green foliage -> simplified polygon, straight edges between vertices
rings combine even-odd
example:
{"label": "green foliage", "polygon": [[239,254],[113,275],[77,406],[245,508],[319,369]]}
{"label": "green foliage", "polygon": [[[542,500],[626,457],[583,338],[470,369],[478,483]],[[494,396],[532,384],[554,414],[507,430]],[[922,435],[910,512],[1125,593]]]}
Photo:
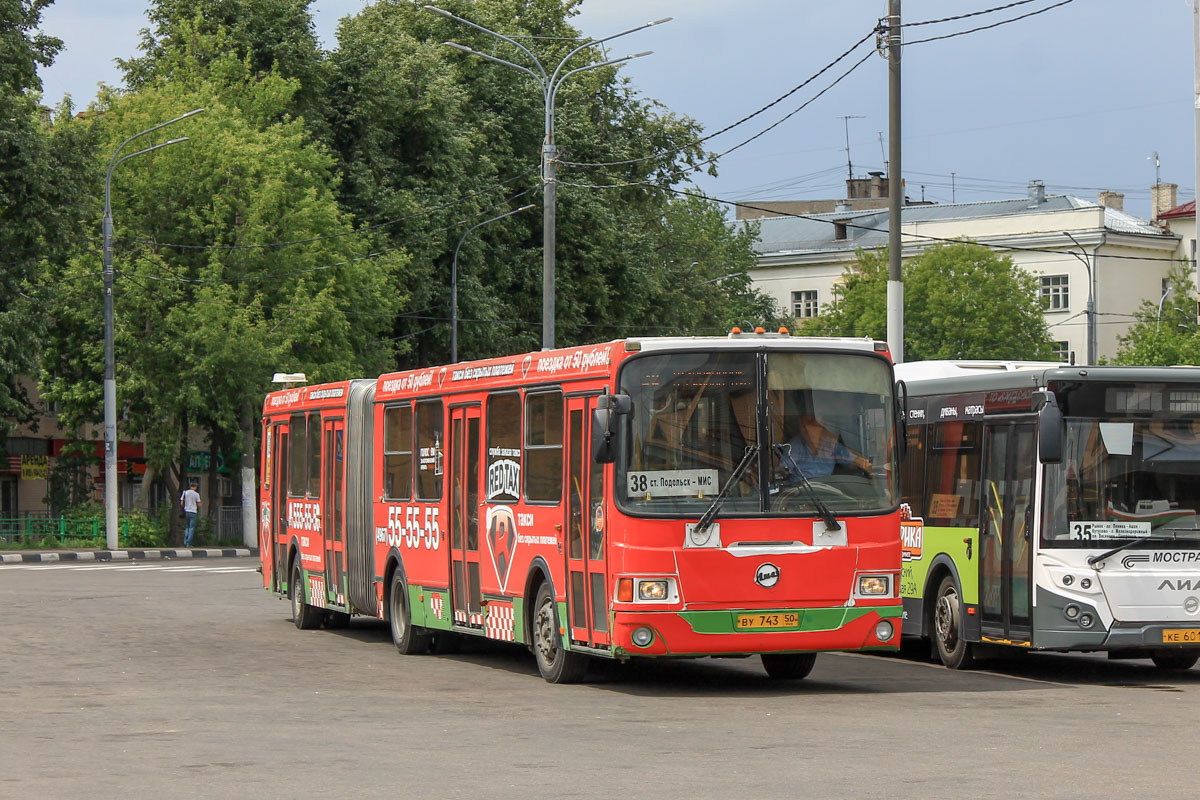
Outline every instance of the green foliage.
{"label": "green foliage", "polygon": [[121,514],[121,536],[119,544],[122,547],[163,547],[167,546],[168,528],[165,516],[165,511],[156,517],[152,517],[137,511],[126,511]]}
{"label": "green foliage", "polygon": [[[82,188],[92,176],[90,159],[94,140],[52,127],[49,116],[40,106],[38,66],[48,66],[63,44],[58,39],[36,32],[40,17],[49,0],[0,0],[0,443],[11,429],[12,421],[32,419],[30,401],[17,378],[37,374],[37,362],[47,319],[36,291],[45,258],[61,258],[67,247],[80,236],[84,192]],[[66,104],[58,110],[59,117],[69,116],[70,108]]]}
{"label": "green foliage", "polygon": [[[357,234],[337,204],[332,159],[312,142],[300,121],[278,121],[297,84],[275,75],[256,77],[232,53],[206,60],[182,61],[170,78],[126,95],[108,93],[99,100],[104,115],[84,123],[98,128],[107,155],[129,136],[193,108],[204,107],[205,113],[134,142],[122,152],[184,134],[190,140],[131,160],[113,174],[113,192],[117,383],[125,436],[146,436],[147,457],[157,470],[165,469],[182,449],[181,436],[186,423],[197,424],[221,441],[253,439],[254,414],[275,370],[306,371],[315,382],[377,373],[392,363],[393,345],[385,338],[395,306],[406,299],[392,281],[407,259],[401,251],[377,248],[370,235]],[[52,304],[56,325],[45,359],[44,394],[63,405],[62,419],[68,426],[98,419],[103,357],[93,332],[101,329],[102,299],[94,256],[71,259],[51,276],[58,285]],[[204,53],[209,42],[200,40],[192,50]]]}
{"label": "green foliage", "polygon": [[1191,277],[1191,268],[1185,261],[1170,270],[1167,280],[1167,295],[1162,300],[1161,317],[1158,302],[1145,300],[1136,313],[1136,321],[1119,340],[1118,351],[1114,359],[1114,364],[1152,366],[1200,365],[1200,327],[1197,323],[1195,292]]}
{"label": "green foliage", "polygon": [[[1038,360],[1051,358],[1053,345],[1044,321],[1036,279],[1016,267],[1010,258],[981,245],[965,242],[934,246],[903,265],[905,334],[904,355],[906,361],[941,359],[986,359]],[[869,252],[859,251],[855,265],[848,269],[831,303],[823,307],[821,315],[805,321],[800,328],[804,335],[866,336],[886,340],[886,287],[888,276],[888,257],[886,249]]]}
{"label": "green foliage", "polygon": [[[532,68],[529,58],[513,46],[411,3],[378,3],[341,22],[338,50],[330,55],[331,140],[342,170],[342,203],[364,222],[385,225],[392,242],[412,249],[415,258],[405,278],[413,293],[395,332],[416,341],[406,365],[443,361],[448,355],[449,276],[454,249],[469,227],[527,202],[541,205],[539,168],[544,130],[542,90],[527,74],[444,47],[443,41],[454,41]],[[556,214],[556,340],[561,345],[649,333],[718,332],[731,320],[778,316],[768,298],[750,290],[743,271],[754,263],[751,237],[732,232],[716,205],[707,200],[678,199],[661,189],[704,160],[699,125],[638,96],[612,67],[576,73],[564,82],[556,98],[555,141],[559,154]],[[479,227],[463,240],[458,260],[461,357],[470,358],[539,348],[542,334],[542,213],[536,209]],[[555,0],[460,0],[446,4],[447,10],[523,42],[550,72],[578,43],[579,32],[567,22],[578,3]],[[568,69],[601,61],[599,49],[585,49],[571,59]]]}

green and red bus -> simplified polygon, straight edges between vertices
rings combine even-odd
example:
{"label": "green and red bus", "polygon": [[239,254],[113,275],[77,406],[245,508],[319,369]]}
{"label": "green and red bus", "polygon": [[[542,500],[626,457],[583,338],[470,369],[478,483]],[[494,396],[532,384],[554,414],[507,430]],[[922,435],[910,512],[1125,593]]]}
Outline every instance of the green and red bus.
{"label": "green and red bus", "polygon": [[1052,363],[986,362],[919,362],[895,367],[907,391],[908,439],[902,472],[906,520],[902,523],[904,634],[931,639],[941,661],[951,668],[969,667],[979,656],[1000,649],[1105,652],[1112,658],[1147,658],[1163,669],[1189,669],[1200,654],[1200,367],[1078,367]]}
{"label": "green and red bus", "polygon": [[[803,678],[820,650],[898,650],[901,617],[898,460],[900,426],[891,361],[884,345],[867,340],[795,337],[759,331],[722,337],[641,338],[398,372],[370,379],[288,388],[268,394],[263,407],[259,541],[265,588],[291,600],[294,622],[301,628],[344,625],[353,614],[388,620],[396,647],[405,654],[448,650],[469,635],[519,643],[533,650],[541,674],[551,683],[580,680],[590,658],[759,656],[770,677]],[[814,466],[790,451],[801,415],[817,417],[841,455]]]}

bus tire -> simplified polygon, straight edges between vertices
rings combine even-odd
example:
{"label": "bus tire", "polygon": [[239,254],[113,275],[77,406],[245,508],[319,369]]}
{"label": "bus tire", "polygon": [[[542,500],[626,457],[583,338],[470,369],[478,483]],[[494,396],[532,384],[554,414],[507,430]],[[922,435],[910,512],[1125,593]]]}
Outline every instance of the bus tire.
{"label": "bus tire", "polygon": [[962,639],[963,623],[963,606],[958,586],[953,576],[947,574],[941,581],[936,597],[934,611],[934,640],[938,655],[944,665],[952,669],[969,669],[975,662],[974,644]]}
{"label": "bus tire", "polygon": [[322,619],[322,613],[316,608],[304,602],[304,594],[302,573],[298,560],[293,561],[288,588],[288,592],[292,610],[294,623],[298,629],[307,630],[318,628]]}
{"label": "bus tire", "polygon": [[404,655],[412,655],[428,652],[430,643],[429,635],[412,624],[409,606],[407,588],[398,568],[392,576],[388,598],[388,615],[393,641],[399,652]]}
{"label": "bus tire", "polygon": [[760,656],[764,669],[770,678],[776,680],[798,680],[807,677],[814,667],[817,654],[809,651],[809,653],[764,653]]}
{"label": "bus tire", "polygon": [[575,683],[582,679],[588,667],[584,655],[564,649],[562,643],[556,605],[548,582],[543,581],[538,589],[534,606],[532,644],[539,672],[546,681],[553,684]]}
{"label": "bus tire", "polygon": [[1193,651],[1180,651],[1178,652],[1165,652],[1154,654],[1152,660],[1156,667],[1163,670],[1182,671],[1191,669],[1200,659],[1200,653]]}

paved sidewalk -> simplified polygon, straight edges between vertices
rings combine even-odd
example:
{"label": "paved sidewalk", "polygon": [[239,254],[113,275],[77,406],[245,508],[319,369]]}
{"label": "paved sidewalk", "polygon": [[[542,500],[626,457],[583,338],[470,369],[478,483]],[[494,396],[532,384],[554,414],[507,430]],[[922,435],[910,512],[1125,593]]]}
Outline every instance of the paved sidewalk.
{"label": "paved sidewalk", "polygon": [[71,562],[99,562],[149,560],[200,559],[230,557],[258,557],[258,548],[200,548],[181,548],[129,548],[116,550],[98,549],[35,551],[16,551],[0,552],[0,564]]}

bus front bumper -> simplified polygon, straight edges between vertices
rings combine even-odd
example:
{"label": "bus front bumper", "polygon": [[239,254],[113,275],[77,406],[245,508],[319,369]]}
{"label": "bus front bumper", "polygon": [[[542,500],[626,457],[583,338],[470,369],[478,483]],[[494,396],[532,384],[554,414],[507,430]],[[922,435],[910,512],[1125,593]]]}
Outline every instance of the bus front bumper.
{"label": "bus front bumper", "polygon": [[900,643],[902,607],[898,602],[894,605],[861,605],[850,607],[685,611],[614,611],[613,645],[616,656],[710,656],[781,652],[866,650],[873,651],[897,651]]}

